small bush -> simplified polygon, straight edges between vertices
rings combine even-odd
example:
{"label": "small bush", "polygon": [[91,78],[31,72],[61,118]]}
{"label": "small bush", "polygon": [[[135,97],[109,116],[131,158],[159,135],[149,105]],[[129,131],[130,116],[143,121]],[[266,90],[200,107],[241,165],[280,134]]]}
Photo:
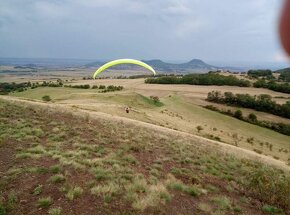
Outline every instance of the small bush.
{"label": "small bush", "polygon": [[42,100],[47,102],[51,101],[51,99],[49,95],[46,95],[42,97]]}
{"label": "small bush", "polygon": [[257,121],[257,117],[254,113],[250,113],[248,116],[248,119],[253,122],[256,122]]}
{"label": "small bush", "polygon": [[150,100],[151,99],[156,103],[158,103],[160,100],[158,96],[150,96]]}
{"label": "small bush", "polygon": [[199,133],[201,133],[199,132],[203,130],[203,127],[199,125],[199,126],[196,127],[196,128],[198,132]]}
{"label": "small bush", "polygon": [[234,117],[239,119],[243,119],[243,115],[241,110],[237,110],[236,112],[235,110]]}

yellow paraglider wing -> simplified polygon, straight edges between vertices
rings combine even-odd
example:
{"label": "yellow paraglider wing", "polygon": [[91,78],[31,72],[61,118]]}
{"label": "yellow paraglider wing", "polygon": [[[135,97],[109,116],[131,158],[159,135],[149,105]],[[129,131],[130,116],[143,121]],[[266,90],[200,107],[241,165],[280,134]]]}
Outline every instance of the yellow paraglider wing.
{"label": "yellow paraglider wing", "polygon": [[145,68],[149,70],[155,75],[156,75],[156,73],[154,69],[152,67],[145,63],[144,62],[132,59],[121,59],[117,60],[111,61],[107,63],[102,66],[94,73],[93,77],[94,79],[101,73],[105,70],[109,68],[110,67],[120,64],[133,64],[138,65]]}

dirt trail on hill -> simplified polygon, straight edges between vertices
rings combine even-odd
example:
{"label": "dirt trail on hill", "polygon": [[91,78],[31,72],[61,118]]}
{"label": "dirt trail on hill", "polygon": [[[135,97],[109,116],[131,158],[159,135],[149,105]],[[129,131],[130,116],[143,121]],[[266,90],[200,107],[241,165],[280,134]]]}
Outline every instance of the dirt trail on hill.
{"label": "dirt trail on hill", "polygon": [[88,114],[93,119],[99,119],[112,122],[118,122],[120,123],[138,127],[142,127],[160,133],[169,135],[176,135],[176,136],[191,140],[198,144],[205,145],[213,150],[219,151],[241,158],[245,158],[257,161],[286,171],[290,171],[290,167],[284,162],[265,155],[259,154],[249,150],[224,143],[208,139],[195,135],[152,124],[136,120],[104,113],[81,109],[81,108],[66,104],[58,104],[41,102],[41,101],[30,100],[8,96],[0,96],[0,99],[30,105],[35,105],[44,107],[48,107],[52,109],[58,110],[68,111],[78,115]]}

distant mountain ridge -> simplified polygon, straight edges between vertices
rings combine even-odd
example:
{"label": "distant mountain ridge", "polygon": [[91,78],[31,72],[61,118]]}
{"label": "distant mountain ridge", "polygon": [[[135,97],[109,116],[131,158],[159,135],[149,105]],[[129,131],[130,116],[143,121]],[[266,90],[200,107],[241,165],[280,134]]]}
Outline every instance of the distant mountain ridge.
{"label": "distant mountain ridge", "polygon": [[[210,65],[199,59],[194,59],[186,63],[174,64],[176,63],[168,63],[163,61],[159,59],[155,59],[151,60],[141,60],[151,66],[158,71],[171,72],[182,72],[203,71],[205,72],[211,70],[216,70],[220,68],[215,66]],[[114,68],[117,69],[121,69],[119,70],[126,69],[134,69],[137,67],[134,65],[125,64],[123,65],[119,65]],[[99,62],[95,62],[87,64],[84,66],[91,67],[97,67],[102,65],[102,63],[98,61]]]}

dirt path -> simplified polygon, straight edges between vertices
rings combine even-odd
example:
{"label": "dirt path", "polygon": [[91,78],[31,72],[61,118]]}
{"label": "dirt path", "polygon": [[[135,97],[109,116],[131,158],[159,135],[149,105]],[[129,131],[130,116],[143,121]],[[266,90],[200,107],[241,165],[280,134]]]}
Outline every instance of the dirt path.
{"label": "dirt path", "polygon": [[46,103],[39,101],[23,99],[9,96],[0,96],[0,99],[2,99],[13,102],[46,107],[57,110],[69,111],[79,115],[88,114],[91,118],[98,119],[109,121],[117,122],[134,126],[146,128],[155,131],[153,132],[174,135],[192,140],[197,143],[203,144],[210,148],[242,158],[250,159],[261,162],[268,165],[273,166],[286,171],[290,171],[290,167],[285,162],[269,157],[265,155],[258,154],[252,151],[230,145],[220,142],[208,139],[195,135],[184,132],[171,129],[148,123],[132,119],[124,118],[126,117],[113,116],[113,115],[100,112],[91,111],[69,106],[66,104],[62,104]]}

